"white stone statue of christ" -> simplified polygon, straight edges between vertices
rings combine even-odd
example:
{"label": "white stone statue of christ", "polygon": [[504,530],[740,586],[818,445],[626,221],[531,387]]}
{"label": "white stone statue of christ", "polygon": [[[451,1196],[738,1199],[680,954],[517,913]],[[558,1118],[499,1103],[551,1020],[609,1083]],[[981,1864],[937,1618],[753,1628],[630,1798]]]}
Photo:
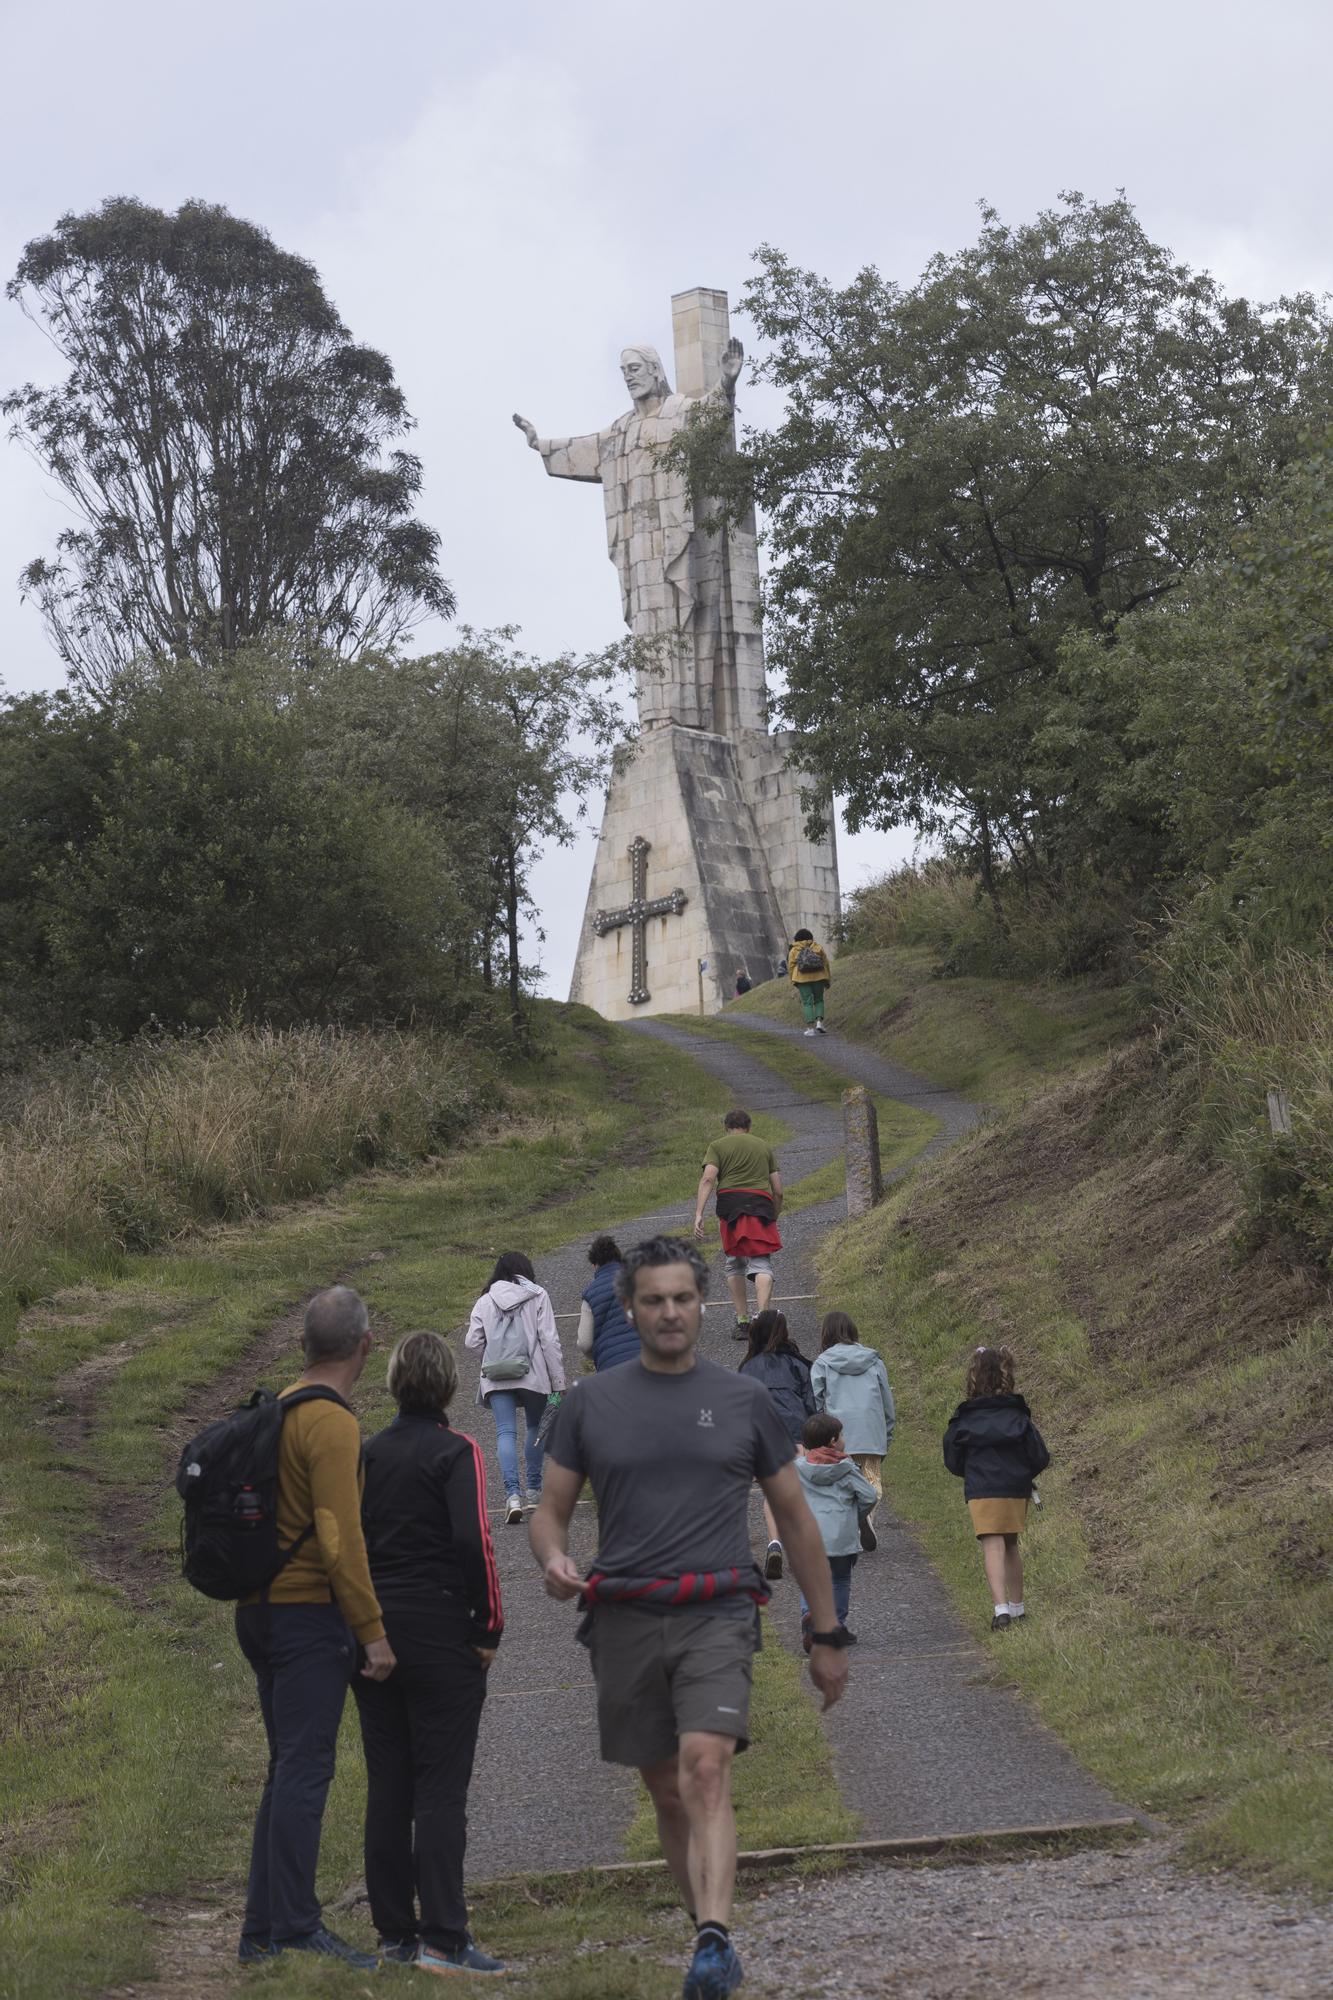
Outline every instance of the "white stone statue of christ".
{"label": "white stone statue of christ", "polygon": [[703,730],[718,728],[720,677],[735,656],[726,588],[726,549],[721,537],[697,527],[683,472],[660,455],[696,412],[717,399],[730,412],[743,359],[742,343],[732,337],[722,353],[719,382],[705,397],[673,394],[657,349],[644,344],[622,350],[621,370],[634,407],[603,430],[581,436],[542,439],[529,421],[515,413],[513,420],[554,477],[602,483],[609,553],[619,575],[625,620],[634,638],[648,641],[646,664],[636,673],[640,724],[646,729],[672,722]]}

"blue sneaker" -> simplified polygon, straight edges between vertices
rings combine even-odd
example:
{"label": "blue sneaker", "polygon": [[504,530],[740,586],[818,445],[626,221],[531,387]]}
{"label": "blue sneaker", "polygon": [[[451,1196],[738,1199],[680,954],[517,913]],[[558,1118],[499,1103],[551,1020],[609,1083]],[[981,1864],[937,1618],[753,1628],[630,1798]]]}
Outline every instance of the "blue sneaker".
{"label": "blue sneaker", "polygon": [[731,1943],[715,1937],[705,1939],[698,1944],[683,1986],[683,2000],[723,2000],[739,1988],[744,1977],[740,1959]]}
{"label": "blue sneaker", "polygon": [[419,1968],[442,1976],[455,1973],[502,1974],[506,1971],[504,1963],[484,1953],[470,1940],[460,1951],[452,1953],[439,1952],[423,1943],[420,1947],[414,1962]]}
{"label": "blue sneaker", "polygon": [[380,1958],[387,1961],[407,1964],[415,1962],[419,1947],[419,1941],[415,1938],[386,1938],[382,1937],[377,1940],[376,1952]]}
{"label": "blue sneaker", "polygon": [[376,1971],[379,1966],[379,1958],[358,1950],[334,1934],[321,1924],[315,1931],[303,1937],[273,1944],[271,1955],[275,1956],[284,1952],[301,1952],[327,1956],[360,1971]]}
{"label": "blue sneaker", "polygon": [[277,1955],[270,1939],[249,1934],[242,1934],[238,1944],[237,1955],[238,1961],[243,1964],[269,1961]]}

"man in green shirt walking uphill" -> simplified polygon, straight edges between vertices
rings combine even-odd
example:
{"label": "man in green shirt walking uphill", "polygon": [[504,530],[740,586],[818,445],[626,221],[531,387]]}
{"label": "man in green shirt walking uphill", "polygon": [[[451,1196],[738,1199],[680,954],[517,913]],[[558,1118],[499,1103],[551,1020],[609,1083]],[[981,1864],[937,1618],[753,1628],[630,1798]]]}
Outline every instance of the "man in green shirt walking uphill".
{"label": "man in green shirt walking uphill", "polygon": [[752,1134],[750,1114],[739,1107],[726,1113],[723,1136],[708,1147],[696,1196],[695,1238],[702,1237],[704,1213],[714,1192],[726,1261],[727,1284],[735,1307],[735,1338],[747,1339],[749,1326],[748,1281],[754,1280],[757,1312],[767,1309],[775,1283],[771,1256],[782,1247],[776,1224],[783,1202],[782,1183],[772,1148]]}

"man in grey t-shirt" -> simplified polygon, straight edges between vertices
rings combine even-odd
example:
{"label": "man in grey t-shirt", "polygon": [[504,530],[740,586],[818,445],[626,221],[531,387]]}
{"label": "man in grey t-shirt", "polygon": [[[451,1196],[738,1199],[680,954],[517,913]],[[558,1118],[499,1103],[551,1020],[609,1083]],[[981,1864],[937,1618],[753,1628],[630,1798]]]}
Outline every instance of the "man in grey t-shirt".
{"label": "man in grey t-shirt", "polygon": [[[802,1496],[789,1439],[763,1386],[697,1357],[707,1270],[699,1251],[679,1238],[657,1238],[628,1252],[619,1278],[622,1299],[641,1339],[642,1359],[584,1380],[565,1401],[550,1431],[542,1498],[529,1532],[550,1595],[591,1605],[590,1643],[603,1759],[637,1766],[654,1800],[662,1849],[700,1933],[684,1992],[689,2000],[712,2000],[736,1990],[742,1973],[728,1934],[737,1850],[730,1781],[733,1755],[745,1745],[758,1602],[765,1594],[748,1541],[747,1514],[751,1485],[758,1478],[812,1615],[811,1676],[828,1706],[842,1694],[847,1672],[827,1561],[816,1524]],[[586,1582],[568,1554],[568,1526],[585,1480],[592,1483],[598,1510],[599,1550]]]}

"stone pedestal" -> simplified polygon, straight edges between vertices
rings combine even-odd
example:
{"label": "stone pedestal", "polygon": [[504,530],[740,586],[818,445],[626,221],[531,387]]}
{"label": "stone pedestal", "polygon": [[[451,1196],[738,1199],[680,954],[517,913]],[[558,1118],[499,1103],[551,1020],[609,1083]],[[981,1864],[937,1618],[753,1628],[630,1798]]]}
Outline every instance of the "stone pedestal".
{"label": "stone pedestal", "polygon": [[[614,1020],[666,1012],[716,1012],[733,993],[735,969],[742,964],[756,983],[784,971],[790,933],[804,923],[827,942],[838,913],[836,857],[832,840],[810,844],[803,832],[798,775],[781,769],[783,741],[758,732],[735,739],[671,725],[645,732],[610,784],[569,996]],[[638,840],[648,844],[640,905],[682,895],[678,910],[637,916],[632,848]],[[630,999],[635,990],[634,933],[637,922],[643,931],[643,998]]]}

